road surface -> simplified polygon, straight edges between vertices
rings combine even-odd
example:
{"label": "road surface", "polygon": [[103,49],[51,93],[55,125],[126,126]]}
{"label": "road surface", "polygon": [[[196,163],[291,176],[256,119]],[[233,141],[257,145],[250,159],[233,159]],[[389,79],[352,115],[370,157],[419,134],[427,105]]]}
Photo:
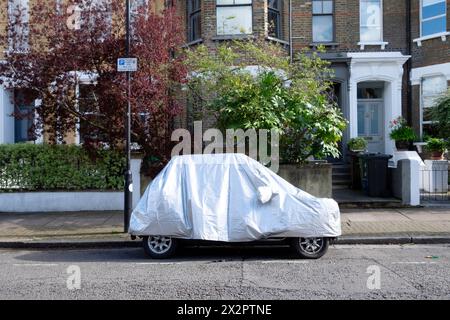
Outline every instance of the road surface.
{"label": "road surface", "polygon": [[450,245],[356,246],[341,245],[330,247],[329,251],[322,259],[313,261],[293,259],[288,247],[186,248],[174,259],[162,261],[147,259],[140,248],[67,250],[0,250],[0,299],[342,299],[450,299]]}

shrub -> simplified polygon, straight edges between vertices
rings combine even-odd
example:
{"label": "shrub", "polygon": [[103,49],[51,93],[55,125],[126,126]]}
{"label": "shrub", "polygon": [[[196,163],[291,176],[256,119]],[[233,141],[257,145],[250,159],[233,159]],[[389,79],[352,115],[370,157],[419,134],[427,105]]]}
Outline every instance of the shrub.
{"label": "shrub", "polygon": [[415,140],[416,136],[413,129],[409,126],[407,124],[406,120],[402,117],[398,117],[398,118],[392,121],[391,121],[390,125],[391,129],[390,138],[395,141],[402,141],[411,142]]}
{"label": "shrub", "polygon": [[79,146],[67,145],[11,144],[13,145],[0,145],[0,192],[13,191],[72,190],[118,190],[123,188],[123,174],[125,166],[125,158],[115,151],[105,150],[99,150],[90,155]]}

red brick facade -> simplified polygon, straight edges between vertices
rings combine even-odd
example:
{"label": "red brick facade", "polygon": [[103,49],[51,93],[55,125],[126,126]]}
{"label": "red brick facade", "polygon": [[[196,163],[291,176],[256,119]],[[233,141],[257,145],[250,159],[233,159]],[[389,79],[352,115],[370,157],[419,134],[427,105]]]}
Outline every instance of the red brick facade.
{"label": "red brick facade", "polygon": [[[420,6],[421,0],[382,0],[382,44],[360,46],[360,8],[361,0],[334,0],[333,9],[333,41],[324,43],[330,61],[342,65],[346,56],[352,53],[383,54],[390,52],[396,52],[412,58],[403,67],[402,89],[401,96],[401,111],[404,117],[411,121],[414,127],[420,132],[420,107],[421,101],[420,86],[416,84],[410,85],[409,78],[413,69],[428,66],[450,63],[450,35],[422,41],[418,43],[414,40],[420,37]],[[294,54],[305,48],[315,48],[318,44],[313,42],[313,0],[280,0],[282,4],[281,35],[282,44],[288,49],[291,42]],[[202,0],[201,4],[202,34],[201,41],[213,50],[219,41],[223,41],[231,37],[216,36],[216,0]],[[268,38],[268,8],[267,0],[253,0],[252,4],[253,12],[252,24],[253,30],[253,36]],[[182,18],[186,20],[186,0],[176,0]],[[450,30],[450,0],[446,0],[447,8],[447,31]]]}

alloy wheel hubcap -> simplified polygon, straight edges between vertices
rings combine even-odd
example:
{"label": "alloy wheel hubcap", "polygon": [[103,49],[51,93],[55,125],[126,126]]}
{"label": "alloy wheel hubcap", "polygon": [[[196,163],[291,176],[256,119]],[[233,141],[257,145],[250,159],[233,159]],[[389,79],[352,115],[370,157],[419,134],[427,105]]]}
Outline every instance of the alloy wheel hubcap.
{"label": "alloy wheel hubcap", "polygon": [[172,240],[170,237],[158,236],[149,236],[148,239],[148,243],[150,250],[158,254],[162,254],[166,252],[170,249],[172,244]]}
{"label": "alloy wheel hubcap", "polygon": [[308,254],[315,254],[319,252],[322,248],[324,243],[323,238],[300,238],[300,246],[301,250]]}

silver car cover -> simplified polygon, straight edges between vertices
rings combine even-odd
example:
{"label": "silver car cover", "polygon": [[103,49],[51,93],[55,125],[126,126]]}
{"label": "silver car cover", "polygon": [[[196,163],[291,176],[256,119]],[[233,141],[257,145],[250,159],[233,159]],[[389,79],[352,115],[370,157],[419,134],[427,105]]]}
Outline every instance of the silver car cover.
{"label": "silver car cover", "polygon": [[191,155],[174,157],[147,188],[132,214],[130,221],[129,233],[139,236],[150,235],[162,235],[186,239],[196,239],[233,242],[250,241],[273,237],[335,237],[341,235],[340,213],[337,203],[331,199],[319,199],[295,187],[258,162],[242,154],[213,154],[209,155]]}

